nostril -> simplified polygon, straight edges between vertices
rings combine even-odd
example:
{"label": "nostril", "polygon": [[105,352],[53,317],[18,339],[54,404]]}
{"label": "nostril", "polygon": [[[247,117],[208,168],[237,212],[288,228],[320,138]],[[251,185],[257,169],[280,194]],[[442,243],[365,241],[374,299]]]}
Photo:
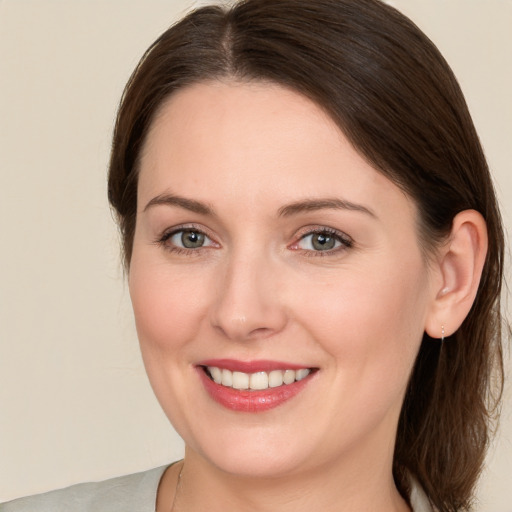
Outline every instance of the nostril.
{"label": "nostril", "polygon": [[262,328],[258,328],[254,329],[250,332],[248,337],[258,337],[263,338],[268,336],[272,334],[272,329],[264,327],[260,327]]}

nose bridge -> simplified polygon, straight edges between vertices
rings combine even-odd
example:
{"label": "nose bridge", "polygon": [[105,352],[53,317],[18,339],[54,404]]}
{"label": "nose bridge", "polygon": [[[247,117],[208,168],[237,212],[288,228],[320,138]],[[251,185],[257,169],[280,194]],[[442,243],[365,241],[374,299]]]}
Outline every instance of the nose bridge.
{"label": "nose bridge", "polygon": [[231,256],[226,259],[223,271],[219,273],[217,284],[217,291],[215,303],[212,308],[212,325],[230,339],[241,340],[268,336],[281,330],[286,322],[285,311],[276,288],[276,272],[275,263],[261,251],[240,250],[232,252]]}

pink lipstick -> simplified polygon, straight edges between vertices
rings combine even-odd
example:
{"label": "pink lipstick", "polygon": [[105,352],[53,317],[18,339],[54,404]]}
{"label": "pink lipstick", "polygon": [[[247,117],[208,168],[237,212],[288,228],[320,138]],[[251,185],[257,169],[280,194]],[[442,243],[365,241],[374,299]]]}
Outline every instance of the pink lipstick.
{"label": "pink lipstick", "polygon": [[213,400],[231,410],[245,412],[262,412],[279,406],[294,397],[308,385],[317,368],[312,368],[286,362],[263,360],[245,362],[231,359],[212,359],[203,361],[196,366],[198,373],[205,388]]}

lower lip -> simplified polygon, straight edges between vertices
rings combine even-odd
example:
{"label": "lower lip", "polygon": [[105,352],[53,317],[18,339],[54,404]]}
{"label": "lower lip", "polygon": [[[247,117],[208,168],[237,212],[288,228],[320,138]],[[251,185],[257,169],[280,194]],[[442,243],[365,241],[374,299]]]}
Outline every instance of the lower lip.
{"label": "lower lip", "polygon": [[198,367],[200,377],[207,391],[213,400],[230,410],[241,412],[248,412],[253,413],[266,411],[279,406],[291,399],[303,390],[310,381],[311,374],[299,381],[289,384],[263,390],[252,391],[244,390],[238,390],[220,385],[211,380],[202,367]]}

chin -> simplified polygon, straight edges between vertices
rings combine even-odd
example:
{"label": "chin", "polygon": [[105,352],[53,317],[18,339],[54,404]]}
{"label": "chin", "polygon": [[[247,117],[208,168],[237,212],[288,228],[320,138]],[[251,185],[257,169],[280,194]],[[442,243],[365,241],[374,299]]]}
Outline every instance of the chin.
{"label": "chin", "polygon": [[259,429],[255,428],[248,432],[241,429],[229,428],[216,431],[211,438],[196,437],[195,442],[187,442],[186,435],[184,436],[187,447],[187,456],[193,452],[217,468],[227,473],[242,477],[263,478],[274,478],[286,476],[296,472],[298,468],[304,468],[306,462],[311,459],[311,451],[308,446],[307,440],[302,436],[293,438],[288,432],[270,432],[264,428]]}
{"label": "chin", "polygon": [[244,478],[275,478],[284,477],[296,472],[298,468],[304,468],[302,458],[295,450],[295,454],[289,449],[284,453],[280,450],[275,450],[264,447],[254,447],[254,449],[232,450],[211,450],[207,453],[202,453],[203,457],[207,457],[210,463],[224,472]]}

